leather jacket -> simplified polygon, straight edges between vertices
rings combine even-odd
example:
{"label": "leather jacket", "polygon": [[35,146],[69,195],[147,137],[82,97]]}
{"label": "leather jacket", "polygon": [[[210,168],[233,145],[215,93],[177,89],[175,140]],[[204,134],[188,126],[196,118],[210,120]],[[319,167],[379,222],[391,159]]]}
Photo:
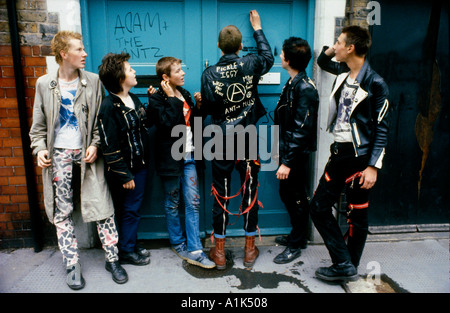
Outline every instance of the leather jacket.
{"label": "leather jacket", "polygon": [[310,153],[316,151],[317,147],[317,119],[319,102],[319,98],[317,90],[314,84],[309,78],[303,70],[296,75],[291,82],[288,81],[284,87],[275,111],[275,124],[279,126],[279,149],[280,163],[291,168],[296,166],[298,162],[296,162],[301,155]]}
{"label": "leather jacket", "polygon": [[133,172],[139,169],[146,167],[149,159],[148,146],[148,136],[146,114],[144,107],[136,95],[129,93],[135,104],[135,110],[126,106],[119,97],[113,94],[109,94],[103,101],[99,110],[98,119],[98,124],[101,141],[102,152],[107,166],[107,176],[118,180],[122,184],[126,183],[135,178]]}
{"label": "leather jacket", "polygon": [[[175,97],[168,97],[160,87],[157,92],[149,97],[149,103],[147,109],[147,114],[150,124],[156,126],[155,141],[155,147],[159,147],[155,151],[155,164],[158,175],[165,176],[179,176],[183,174],[184,170],[184,159],[177,160],[173,159],[171,150],[174,143],[181,139],[182,133],[178,136],[172,136],[172,128],[178,125],[186,125],[185,118],[183,114],[183,108],[184,102]],[[193,101],[189,92],[181,87],[177,87],[191,109],[190,122],[191,128],[193,135],[195,127],[194,117],[201,115]],[[202,164],[200,160],[196,160],[197,168],[202,169],[198,165]]]}
{"label": "leather jacket", "polygon": [[[384,81],[370,66],[366,59],[355,81],[359,86],[355,95],[353,107],[349,120],[351,126],[352,136],[352,141],[354,148],[356,157],[364,155],[369,155],[369,161],[368,165],[381,169],[388,138],[389,118],[389,92],[388,87]],[[332,131],[335,123],[337,112],[337,105],[339,101],[341,86],[348,76],[350,70],[346,64],[335,62],[323,52],[329,47],[324,47],[318,58],[317,62],[320,68],[335,75],[338,75],[334,83],[330,97],[329,114],[327,126],[327,130]]]}
{"label": "leather jacket", "polygon": [[202,75],[201,81],[202,109],[206,111],[206,114],[212,116],[212,123],[220,126],[223,128],[228,125],[241,125],[245,127],[248,125],[255,124],[266,112],[259,98],[257,87],[260,77],[269,71],[273,65],[274,59],[270,46],[262,30],[256,30],[253,35],[257,45],[258,54],[249,54],[240,58],[237,54],[226,54],[221,57],[218,63],[205,69]]}

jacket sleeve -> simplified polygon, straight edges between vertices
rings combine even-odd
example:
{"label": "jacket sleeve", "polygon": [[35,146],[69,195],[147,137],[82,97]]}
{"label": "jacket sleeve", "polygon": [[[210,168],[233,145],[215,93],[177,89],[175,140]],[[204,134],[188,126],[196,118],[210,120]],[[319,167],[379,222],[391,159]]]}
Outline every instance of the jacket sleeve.
{"label": "jacket sleeve", "polygon": [[179,122],[183,117],[183,102],[175,97],[169,97],[165,98],[158,92],[150,97],[148,106],[147,111],[147,117],[152,121],[150,122],[158,127],[171,128],[179,124]]}
{"label": "jacket sleeve", "polygon": [[311,140],[312,132],[316,130],[314,126],[315,122],[314,119],[316,116],[316,112],[318,104],[318,97],[316,89],[311,86],[301,89],[296,87],[295,91],[293,109],[294,107],[293,117],[287,128],[285,135],[285,148],[280,159],[280,164],[283,164],[288,167],[293,167],[295,158],[300,154],[307,152]]}
{"label": "jacket sleeve", "polygon": [[98,114],[98,123],[101,146],[104,159],[110,171],[119,179],[121,184],[124,184],[134,179],[133,175],[129,169],[123,157],[120,145],[119,135],[120,129],[120,125],[117,125],[116,119],[113,117],[112,104],[106,99],[103,101]]}
{"label": "jacket sleeve", "polygon": [[96,105],[93,107],[97,108],[97,111],[95,117],[94,124],[92,130],[92,140],[90,145],[92,146],[99,147],[101,146],[100,137],[98,127],[98,112],[100,109],[102,101],[105,95],[104,89],[102,84],[99,78],[97,78],[96,95]]}
{"label": "jacket sleeve", "polygon": [[254,32],[253,36],[257,44],[258,56],[259,63],[255,70],[256,74],[262,75],[266,74],[272,67],[274,63],[274,57],[272,53],[271,48],[268,42],[262,29]]}
{"label": "jacket sleeve", "polygon": [[372,87],[372,107],[374,110],[371,115],[376,117],[375,124],[375,133],[373,139],[373,145],[369,163],[369,165],[381,169],[382,167],[382,161],[385,153],[385,149],[388,139],[388,133],[390,118],[390,107],[388,98],[389,96],[389,90],[387,85],[382,78],[380,78],[374,80]]}
{"label": "jacket sleeve", "polygon": [[29,133],[33,155],[37,155],[39,151],[47,149],[47,119],[44,108],[42,90],[42,83],[41,79],[38,79],[36,85],[36,89],[33,108],[33,112],[32,125]]}
{"label": "jacket sleeve", "polygon": [[346,64],[342,62],[338,62],[332,61],[332,57],[326,56],[325,51],[329,48],[328,46],[324,46],[322,51],[317,60],[317,63],[321,69],[335,75],[338,75],[342,73],[350,71],[350,70]]}

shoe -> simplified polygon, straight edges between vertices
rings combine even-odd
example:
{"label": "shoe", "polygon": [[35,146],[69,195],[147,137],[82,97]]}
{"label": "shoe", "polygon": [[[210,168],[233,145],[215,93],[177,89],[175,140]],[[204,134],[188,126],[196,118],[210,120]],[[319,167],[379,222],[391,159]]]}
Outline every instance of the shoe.
{"label": "shoe", "polygon": [[354,281],[358,280],[358,276],[357,271],[354,265],[351,262],[347,261],[339,264],[334,264],[329,267],[322,267],[316,270],[315,274],[317,278],[327,281]]}
{"label": "shoe", "polygon": [[139,255],[145,257],[150,257],[150,251],[137,244],[135,247],[135,252]]}
{"label": "shoe", "polygon": [[278,236],[275,238],[275,242],[278,244],[283,246],[287,246],[288,242],[287,237],[289,237],[284,235],[282,236]]}
{"label": "shoe", "polygon": [[128,253],[119,254],[119,262],[122,264],[130,264],[140,266],[146,265],[150,263],[150,259],[149,257],[145,257],[140,255],[135,252],[132,252]]}
{"label": "shoe", "polygon": [[279,254],[274,258],[273,262],[277,264],[285,264],[290,262],[294,260],[300,256],[301,254],[301,248],[294,249],[289,247],[286,247],[286,248],[283,252]]}
{"label": "shoe", "polygon": [[119,284],[123,284],[127,282],[128,280],[128,276],[125,270],[121,265],[119,261],[114,261],[116,262],[105,262],[105,269],[112,274],[112,280]]}
{"label": "shoe", "polygon": [[[275,242],[280,245],[285,246],[289,245],[288,244],[288,236],[286,235],[281,235],[283,236],[278,236],[275,238]],[[307,245],[307,243],[305,242],[303,243],[301,243],[300,246],[301,249],[306,249]]]}
{"label": "shoe", "polygon": [[182,259],[187,261],[188,259],[188,254],[187,247],[185,242],[182,243],[176,246],[172,246],[171,248],[175,253],[179,257]]}
{"label": "shoe", "polygon": [[244,250],[245,254],[244,255],[244,266],[247,267],[253,267],[254,264],[256,260],[259,255],[259,251],[257,247],[255,245],[255,236],[245,236],[245,246]]}
{"label": "shoe", "polygon": [[203,251],[200,253],[193,254],[195,253],[188,252],[188,257],[187,262],[190,264],[196,265],[201,267],[204,268],[210,269],[216,267],[216,264],[210,260],[208,258],[204,253]]}
{"label": "shoe", "polygon": [[77,263],[73,265],[66,268],[67,273],[66,282],[69,287],[74,290],[79,290],[85,287],[85,281],[81,273],[81,267],[80,263],[77,262]]}
{"label": "shoe", "polygon": [[218,270],[222,270],[226,269],[226,261],[224,245],[225,245],[225,238],[215,238],[215,247],[210,248],[209,256],[210,260],[211,260],[215,263]]}

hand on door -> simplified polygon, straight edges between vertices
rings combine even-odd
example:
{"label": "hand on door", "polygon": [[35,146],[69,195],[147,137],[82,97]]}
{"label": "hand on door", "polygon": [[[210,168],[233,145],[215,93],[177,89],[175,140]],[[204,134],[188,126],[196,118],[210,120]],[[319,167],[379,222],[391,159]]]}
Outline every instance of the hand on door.
{"label": "hand on door", "polygon": [[250,21],[252,26],[255,32],[256,30],[262,29],[261,24],[261,20],[259,15],[257,11],[256,10],[252,10],[251,12],[250,10]]}

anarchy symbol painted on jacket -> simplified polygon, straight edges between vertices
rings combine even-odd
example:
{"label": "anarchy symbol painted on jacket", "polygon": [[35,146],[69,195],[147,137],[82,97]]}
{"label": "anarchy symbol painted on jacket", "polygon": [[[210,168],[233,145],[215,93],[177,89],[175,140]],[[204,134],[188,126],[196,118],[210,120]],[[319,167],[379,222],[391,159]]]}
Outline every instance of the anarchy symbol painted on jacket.
{"label": "anarchy symbol painted on jacket", "polygon": [[238,83],[234,83],[227,88],[227,97],[230,102],[235,102],[233,103],[240,102],[245,98],[246,93],[246,89],[242,84]]}

